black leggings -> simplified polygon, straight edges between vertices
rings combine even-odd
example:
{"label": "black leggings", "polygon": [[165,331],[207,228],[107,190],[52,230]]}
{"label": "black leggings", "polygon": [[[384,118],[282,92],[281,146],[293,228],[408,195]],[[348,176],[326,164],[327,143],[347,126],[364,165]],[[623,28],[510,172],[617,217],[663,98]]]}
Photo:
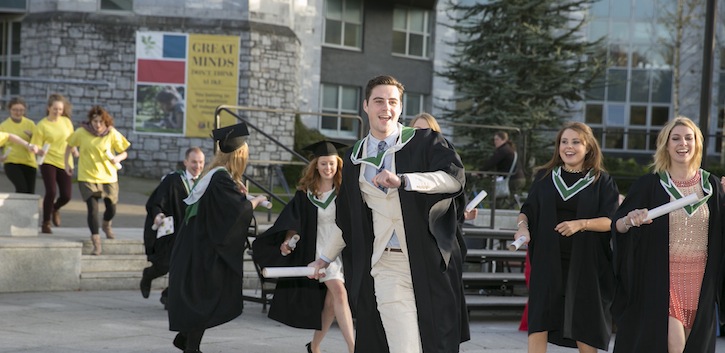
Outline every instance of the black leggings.
{"label": "black leggings", "polygon": [[[49,164],[44,164],[40,166],[41,175],[42,175],[45,188],[45,195],[43,201],[43,222],[49,222],[53,211],[58,210],[70,201],[72,192],[71,187],[72,178],[62,169]],[[56,192],[59,192],[59,196],[57,200],[55,200]]]}
{"label": "black leggings", "polygon": [[37,169],[23,164],[9,163],[5,163],[4,169],[9,180],[11,181],[15,188],[15,192],[18,193],[34,194],[35,192]]}
{"label": "black leggings", "polygon": [[[99,234],[99,227],[98,215],[99,213],[98,202],[100,198],[91,197],[86,200],[88,213],[87,218],[88,225],[91,232],[91,234]],[[116,211],[116,204],[112,203],[110,199],[104,197],[105,210],[103,216],[103,221],[108,221],[112,220],[115,215]]]}

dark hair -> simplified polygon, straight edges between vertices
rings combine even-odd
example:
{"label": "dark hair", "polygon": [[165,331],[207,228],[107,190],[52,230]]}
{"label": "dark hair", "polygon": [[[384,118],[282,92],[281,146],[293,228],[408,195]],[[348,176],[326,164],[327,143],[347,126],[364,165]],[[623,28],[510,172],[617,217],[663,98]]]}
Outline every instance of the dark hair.
{"label": "dark hair", "polygon": [[383,76],[377,76],[367,82],[365,93],[365,101],[369,100],[372,91],[376,86],[383,85],[392,85],[397,87],[400,93],[400,98],[402,99],[404,92],[404,87],[398,80],[391,76],[381,75]]}
{"label": "dark hair", "polygon": [[605,170],[603,164],[603,156],[598,142],[595,137],[591,128],[587,125],[581,122],[568,122],[559,131],[556,137],[554,152],[550,161],[543,165],[534,168],[535,172],[543,169],[547,172],[541,175],[547,175],[555,168],[564,164],[559,151],[562,136],[565,130],[569,129],[577,133],[583,141],[587,150],[583,163],[583,169],[587,170],[591,169],[596,178],[599,178],[600,173]]}
{"label": "dark hair", "polygon": [[89,111],[87,115],[88,121],[91,122],[96,116],[100,116],[103,123],[108,127],[114,126],[114,121],[112,116],[103,108],[97,105],[92,107]]}
{"label": "dark hair", "polygon": [[179,99],[179,95],[172,89],[165,89],[163,90],[158,92],[156,96],[156,100],[159,102],[166,103],[171,103],[171,101],[175,99],[177,100]]}
{"label": "dark hair", "polygon": [[187,149],[185,153],[185,159],[188,159],[190,154],[193,152],[198,152],[203,154],[203,152],[200,147],[194,146],[192,146]]}
{"label": "dark hair", "polygon": [[7,109],[11,109],[11,107],[17,104],[19,104],[26,108],[27,108],[27,105],[24,99],[20,97],[14,97],[10,99],[7,105]]}

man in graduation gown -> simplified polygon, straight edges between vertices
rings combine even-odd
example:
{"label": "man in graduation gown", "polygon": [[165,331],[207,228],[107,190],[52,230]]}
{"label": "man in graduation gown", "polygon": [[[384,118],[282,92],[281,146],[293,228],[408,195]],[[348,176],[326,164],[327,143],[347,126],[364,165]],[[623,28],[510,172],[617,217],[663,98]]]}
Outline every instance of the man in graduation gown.
{"label": "man in graduation gown", "polygon": [[369,118],[370,134],[351,148],[344,159],[343,180],[337,203],[337,223],[343,233],[343,240],[322,250],[322,257],[309,265],[319,268],[337,256],[344,246],[343,260],[350,301],[357,318],[356,352],[411,352],[438,353],[458,352],[460,343],[469,339],[460,267],[461,251],[456,235],[457,211],[453,199],[462,192],[465,181],[463,166],[457,154],[441,135],[428,129],[417,130],[397,124],[402,108],[403,86],[392,76],[380,76],[368,81],[363,107]]}
{"label": "man in graduation gown", "polygon": [[[190,147],[185,154],[185,158],[183,162],[184,170],[177,170],[166,175],[148,199],[146,205],[147,215],[144,226],[144,239],[145,251],[148,260],[152,265],[144,269],[140,284],[140,288],[143,298],[149,298],[152,280],[168,273],[169,260],[175,239],[183,220],[186,207],[184,200],[189,194],[193,186],[203,169],[205,160],[204,152],[198,147]],[[173,233],[158,237],[158,228],[166,217],[173,217]],[[161,301],[166,307],[167,288],[161,293]]]}

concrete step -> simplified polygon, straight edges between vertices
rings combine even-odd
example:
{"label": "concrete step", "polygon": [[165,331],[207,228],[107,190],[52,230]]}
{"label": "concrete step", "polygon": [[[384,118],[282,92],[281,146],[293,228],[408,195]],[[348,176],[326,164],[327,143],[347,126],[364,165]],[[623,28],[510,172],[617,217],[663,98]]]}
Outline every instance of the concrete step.
{"label": "concrete step", "polygon": [[105,253],[98,256],[90,255],[82,255],[81,260],[81,273],[96,272],[110,272],[117,271],[121,272],[130,271],[141,271],[152,264],[146,260],[146,255],[106,255]]}
{"label": "concrete step", "polygon": [[[142,275],[142,271],[111,271],[107,272],[93,272],[81,273],[80,278],[80,289],[96,291],[105,290],[138,290]],[[152,281],[152,289],[164,289],[168,284],[168,276],[163,276]]]}
{"label": "concrete step", "polygon": [[[102,235],[101,243],[103,255],[145,255],[145,249],[143,244],[143,240],[135,240],[105,239]],[[90,237],[83,241],[82,255],[90,255],[92,251],[93,247]]]}

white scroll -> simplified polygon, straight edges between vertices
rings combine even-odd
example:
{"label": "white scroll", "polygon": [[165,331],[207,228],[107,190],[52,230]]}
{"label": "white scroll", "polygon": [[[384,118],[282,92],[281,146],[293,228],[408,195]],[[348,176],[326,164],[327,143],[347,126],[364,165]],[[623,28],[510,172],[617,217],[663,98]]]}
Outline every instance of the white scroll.
{"label": "white scroll", "polygon": [[521,246],[523,246],[526,242],[527,238],[526,236],[522,236],[510,244],[508,246],[508,250],[513,251],[519,250]]}
{"label": "white scroll", "polygon": [[[265,267],[262,271],[262,275],[266,278],[295,277],[304,277],[313,276],[315,273],[315,267],[300,266],[298,267]],[[320,269],[320,273],[324,273],[324,269]]]}
{"label": "white scroll", "polygon": [[483,201],[483,199],[487,196],[487,192],[482,190],[481,192],[477,194],[477,196],[466,205],[465,212],[469,212],[475,208],[479,203]]}
{"label": "white scroll", "polygon": [[[298,234],[294,234],[287,243],[289,247],[293,250],[296,248],[296,243],[299,241],[300,237]],[[287,256],[289,254],[282,253],[283,256]]]}
{"label": "white scroll", "polygon": [[173,216],[170,216],[163,218],[163,219],[160,225],[153,224],[151,228],[157,231],[157,238],[159,238],[174,233],[174,221]]}
{"label": "white scroll", "polygon": [[[109,160],[113,160],[115,157],[111,151],[110,150],[106,150],[106,156],[107,156]],[[122,167],[123,166],[119,163],[114,163],[114,167],[118,170],[120,170]]]}
{"label": "white scroll", "polygon": [[665,204],[650,210],[648,210],[647,217],[644,221],[648,221],[669,213],[686,206],[691,205],[698,202],[699,200],[697,195],[693,193],[687,196]]}
{"label": "white scroll", "polygon": [[[271,202],[267,200],[261,201],[258,205],[268,209],[271,209],[273,206]],[[251,200],[250,201],[256,197],[257,196],[255,196],[248,194],[247,195],[247,200]]]}
{"label": "white scroll", "polygon": [[42,155],[37,155],[36,158],[36,162],[38,166],[42,165],[44,162],[45,157],[50,147],[50,145],[51,144],[47,143],[43,145],[42,149],[44,152],[45,153],[41,156]]}

